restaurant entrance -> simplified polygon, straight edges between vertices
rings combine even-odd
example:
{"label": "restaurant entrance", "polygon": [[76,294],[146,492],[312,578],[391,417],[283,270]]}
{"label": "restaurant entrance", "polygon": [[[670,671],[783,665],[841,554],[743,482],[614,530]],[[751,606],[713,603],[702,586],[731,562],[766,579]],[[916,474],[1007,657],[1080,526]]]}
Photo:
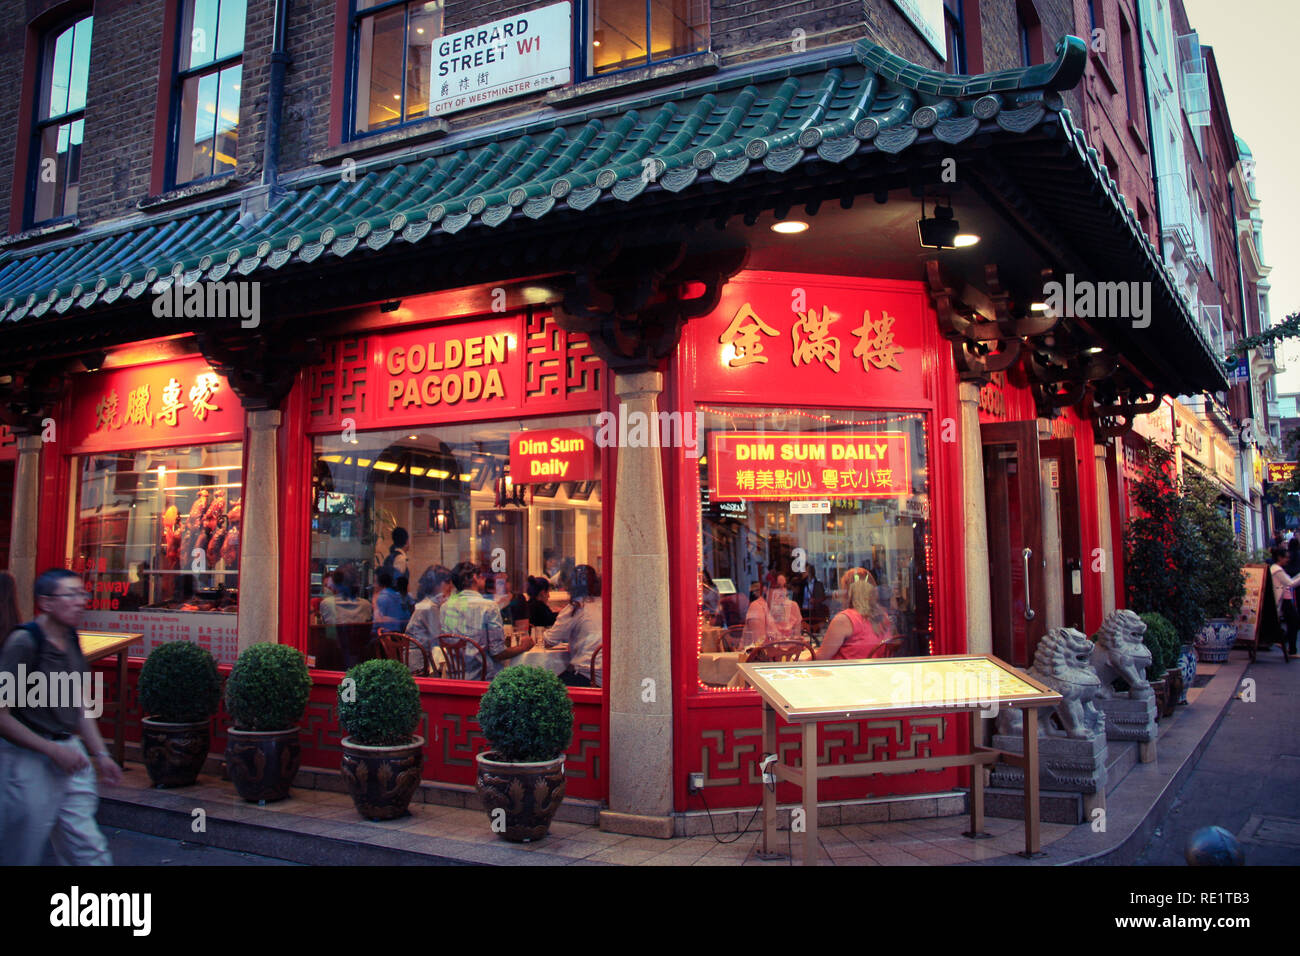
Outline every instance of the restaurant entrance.
{"label": "restaurant entrance", "polygon": [[1017,667],[1028,667],[1038,642],[1046,634],[1044,544],[1039,443],[1035,420],[985,424],[981,426],[987,518],[993,654]]}
{"label": "restaurant entrance", "polygon": [[1041,496],[1042,500],[1045,570],[1046,629],[1062,626],[1084,631],[1083,568],[1079,512],[1078,474],[1073,438],[1045,440],[1039,443]]}

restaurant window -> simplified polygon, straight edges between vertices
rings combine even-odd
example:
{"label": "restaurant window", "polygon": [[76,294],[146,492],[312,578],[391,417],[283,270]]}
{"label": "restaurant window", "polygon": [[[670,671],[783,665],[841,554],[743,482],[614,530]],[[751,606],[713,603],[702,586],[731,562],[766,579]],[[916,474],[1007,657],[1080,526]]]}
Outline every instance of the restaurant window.
{"label": "restaurant window", "polygon": [[[75,460],[70,566],[82,574],[91,595],[89,610],[169,613],[206,612],[234,615],[237,610],[240,553],[242,445],[235,442],[202,446],[86,455]],[[193,637],[188,631],[178,637]]]}
{"label": "restaurant window", "polygon": [[234,172],[236,165],[247,0],[184,0],[180,25],[177,68],[173,96],[172,183],[173,187]]}
{"label": "restaurant window", "polygon": [[[571,416],[361,432],[351,442],[334,433],[314,440],[310,565],[311,605],[308,653],[322,669],[344,668],[369,655],[367,629],[406,630],[424,571],[440,565],[452,570],[460,562],[476,562],[486,573],[484,593],[497,602],[512,643],[515,625],[527,625],[510,606],[525,591],[530,577],[545,577],[552,583],[547,602],[555,614],[567,605],[581,566],[592,567],[598,580],[603,576],[601,486],[595,466],[573,479],[516,484],[510,474],[511,436],[522,434],[566,434],[565,429],[590,429],[591,417]],[[403,588],[392,555],[396,528],[405,544],[406,589],[396,603],[380,602],[380,575],[391,573],[399,593]],[[322,599],[331,599],[335,571],[345,589],[346,615],[321,608]],[[340,622],[360,626],[352,637],[341,632]]]}
{"label": "restaurant window", "polygon": [[589,58],[589,75],[596,75],[647,65],[654,62],[709,50],[709,0],[589,0],[588,33],[585,43]]}
{"label": "restaurant window", "polygon": [[352,87],[355,92],[354,131],[359,134],[387,129],[425,118],[429,115],[430,89],[435,40],[442,35],[443,0],[418,0],[412,2],[387,2],[383,0],[356,0],[352,24]]}
{"label": "restaurant window", "polygon": [[928,655],[933,652],[932,537],[925,417],[922,413],[701,407],[699,582],[700,684],[710,688],[741,687],[736,668],[744,660],[808,659],[816,653],[848,658]]}
{"label": "restaurant window", "polygon": [[34,163],[31,170],[29,224],[33,226],[74,216],[78,206],[80,162],[84,132],[84,118],[93,17],[87,15],[73,23],[63,25],[47,34],[42,45],[42,63],[33,148]]}

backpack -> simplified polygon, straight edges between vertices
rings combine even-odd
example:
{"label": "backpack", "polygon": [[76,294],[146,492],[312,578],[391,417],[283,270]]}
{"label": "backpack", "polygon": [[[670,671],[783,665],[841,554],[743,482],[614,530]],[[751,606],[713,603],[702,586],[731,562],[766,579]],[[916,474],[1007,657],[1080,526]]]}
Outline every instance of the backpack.
{"label": "backpack", "polygon": [[[46,639],[43,631],[35,621],[31,621],[20,625],[14,629],[13,633],[19,630],[25,631],[32,636],[35,647],[36,655],[36,665],[39,666],[46,644]],[[6,635],[4,641],[7,642],[10,635]]]}

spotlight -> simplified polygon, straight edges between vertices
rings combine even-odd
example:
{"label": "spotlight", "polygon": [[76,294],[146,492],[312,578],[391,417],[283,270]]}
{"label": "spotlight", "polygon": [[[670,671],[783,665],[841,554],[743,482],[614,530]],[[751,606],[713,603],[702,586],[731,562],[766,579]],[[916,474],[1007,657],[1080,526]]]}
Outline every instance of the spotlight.
{"label": "spotlight", "polygon": [[380,311],[383,313],[391,313],[397,311],[401,306],[401,300],[392,300],[380,304]]}
{"label": "spotlight", "polygon": [[771,227],[771,230],[780,234],[797,234],[806,231],[809,227],[808,223],[796,220],[786,220],[774,223]]}
{"label": "spotlight", "polygon": [[956,241],[959,231],[959,222],[954,219],[951,206],[940,207],[936,205],[933,218],[926,219],[923,200],[922,209],[922,216],[918,223],[919,242],[922,248],[947,249],[956,248]]}

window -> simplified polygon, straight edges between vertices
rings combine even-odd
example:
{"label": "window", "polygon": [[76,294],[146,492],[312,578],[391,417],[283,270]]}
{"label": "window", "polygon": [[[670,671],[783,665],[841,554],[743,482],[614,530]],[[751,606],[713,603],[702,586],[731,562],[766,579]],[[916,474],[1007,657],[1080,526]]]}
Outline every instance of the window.
{"label": "window", "polygon": [[709,50],[709,0],[590,0],[586,45],[589,55],[589,74],[594,75],[648,65],[652,62]]}
{"label": "window", "polygon": [[173,98],[174,107],[172,185],[178,186],[234,172],[236,166],[242,68],[247,0],[185,0],[180,26],[177,70]]}
{"label": "window", "polygon": [[79,171],[84,129],[84,117],[93,17],[87,16],[69,25],[62,26],[50,32],[43,43],[39,94],[33,146],[35,161],[31,170],[29,225],[36,225],[76,215],[79,190]]}
{"label": "window", "polygon": [[[571,416],[358,433],[352,443],[333,433],[315,438],[310,560],[311,614],[307,652],[322,669],[341,669],[358,662],[372,626],[405,631],[424,644],[438,635],[420,633],[419,582],[427,569],[473,561],[486,570],[485,594],[497,597],[507,635],[527,620],[515,612],[526,601],[529,579],[544,576],[552,582],[548,603],[551,613],[563,612],[583,565],[602,575],[602,496],[598,469],[577,479],[516,484],[508,477],[512,435],[526,430],[544,440],[553,429],[591,428],[591,416]],[[405,582],[388,558],[398,529],[405,533]],[[394,573],[395,595],[379,582],[384,571]],[[587,675],[595,649],[588,646],[581,674]],[[345,596],[328,589],[337,571]],[[543,666],[556,663],[543,653],[536,656]],[[435,662],[442,651],[430,646]]]}
{"label": "window", "polygon": [[419,0],[415,2],[386,2],[382,0],[356,0],[352,26],[354,74],[351,87],[355,90],[354,132],[359,134],[387,129],[428,117],[433,64],[434,42],[442,34],[443,4],[440,0]]}
{"label": "window", "polygon": [[1121,52],[1127,109],[1129,118],[1135,124],[1142,118],[1141,95],[1134,59],[1133,36],[1128,23],[1121,13],[1120,19],[1121,41]]}
{"label": "window", "polygon": [[[235,637],[240,555],[242,445],[236,442],[202,446],[88,455],[76,460],[69,567],[82,574],[92,598],[84,626],[143,631],[146,651],[168,639],[198,640],[224,663],[232,663],[238,649]],[[140,611],[139,617],[122,622],[121,611]]]}
{"label": "window", "polygon": [[963,9],[963,0],[944,0],[944,5],[947,57],[945,67],[948,72],[955,74],[963,74],[967,72],[965,31]]}
{"label": "window", "polygon": [[[919,413],[712,407],[698,408],[704,451],[699,468],[700,519],[699,684],[706,688],[738,687],[737,663],[756,646],[798,647],[822,648],[840,611],[853,606],[862,616],[844,615],[833,633],[842,658],[932,654],[932,540],[924,415]],[[789,483],[818,491],[780,493]],[[871,587],[853,594],[854,577]],[[852,640],[840,645],[851,623]]]}
{"label": "window", "polygon": [[1042,50],[1043,46],[1041,22],[1032,0],[1017,0],[1017,20],[1021,65],[1027,67],[1043,61]]}

